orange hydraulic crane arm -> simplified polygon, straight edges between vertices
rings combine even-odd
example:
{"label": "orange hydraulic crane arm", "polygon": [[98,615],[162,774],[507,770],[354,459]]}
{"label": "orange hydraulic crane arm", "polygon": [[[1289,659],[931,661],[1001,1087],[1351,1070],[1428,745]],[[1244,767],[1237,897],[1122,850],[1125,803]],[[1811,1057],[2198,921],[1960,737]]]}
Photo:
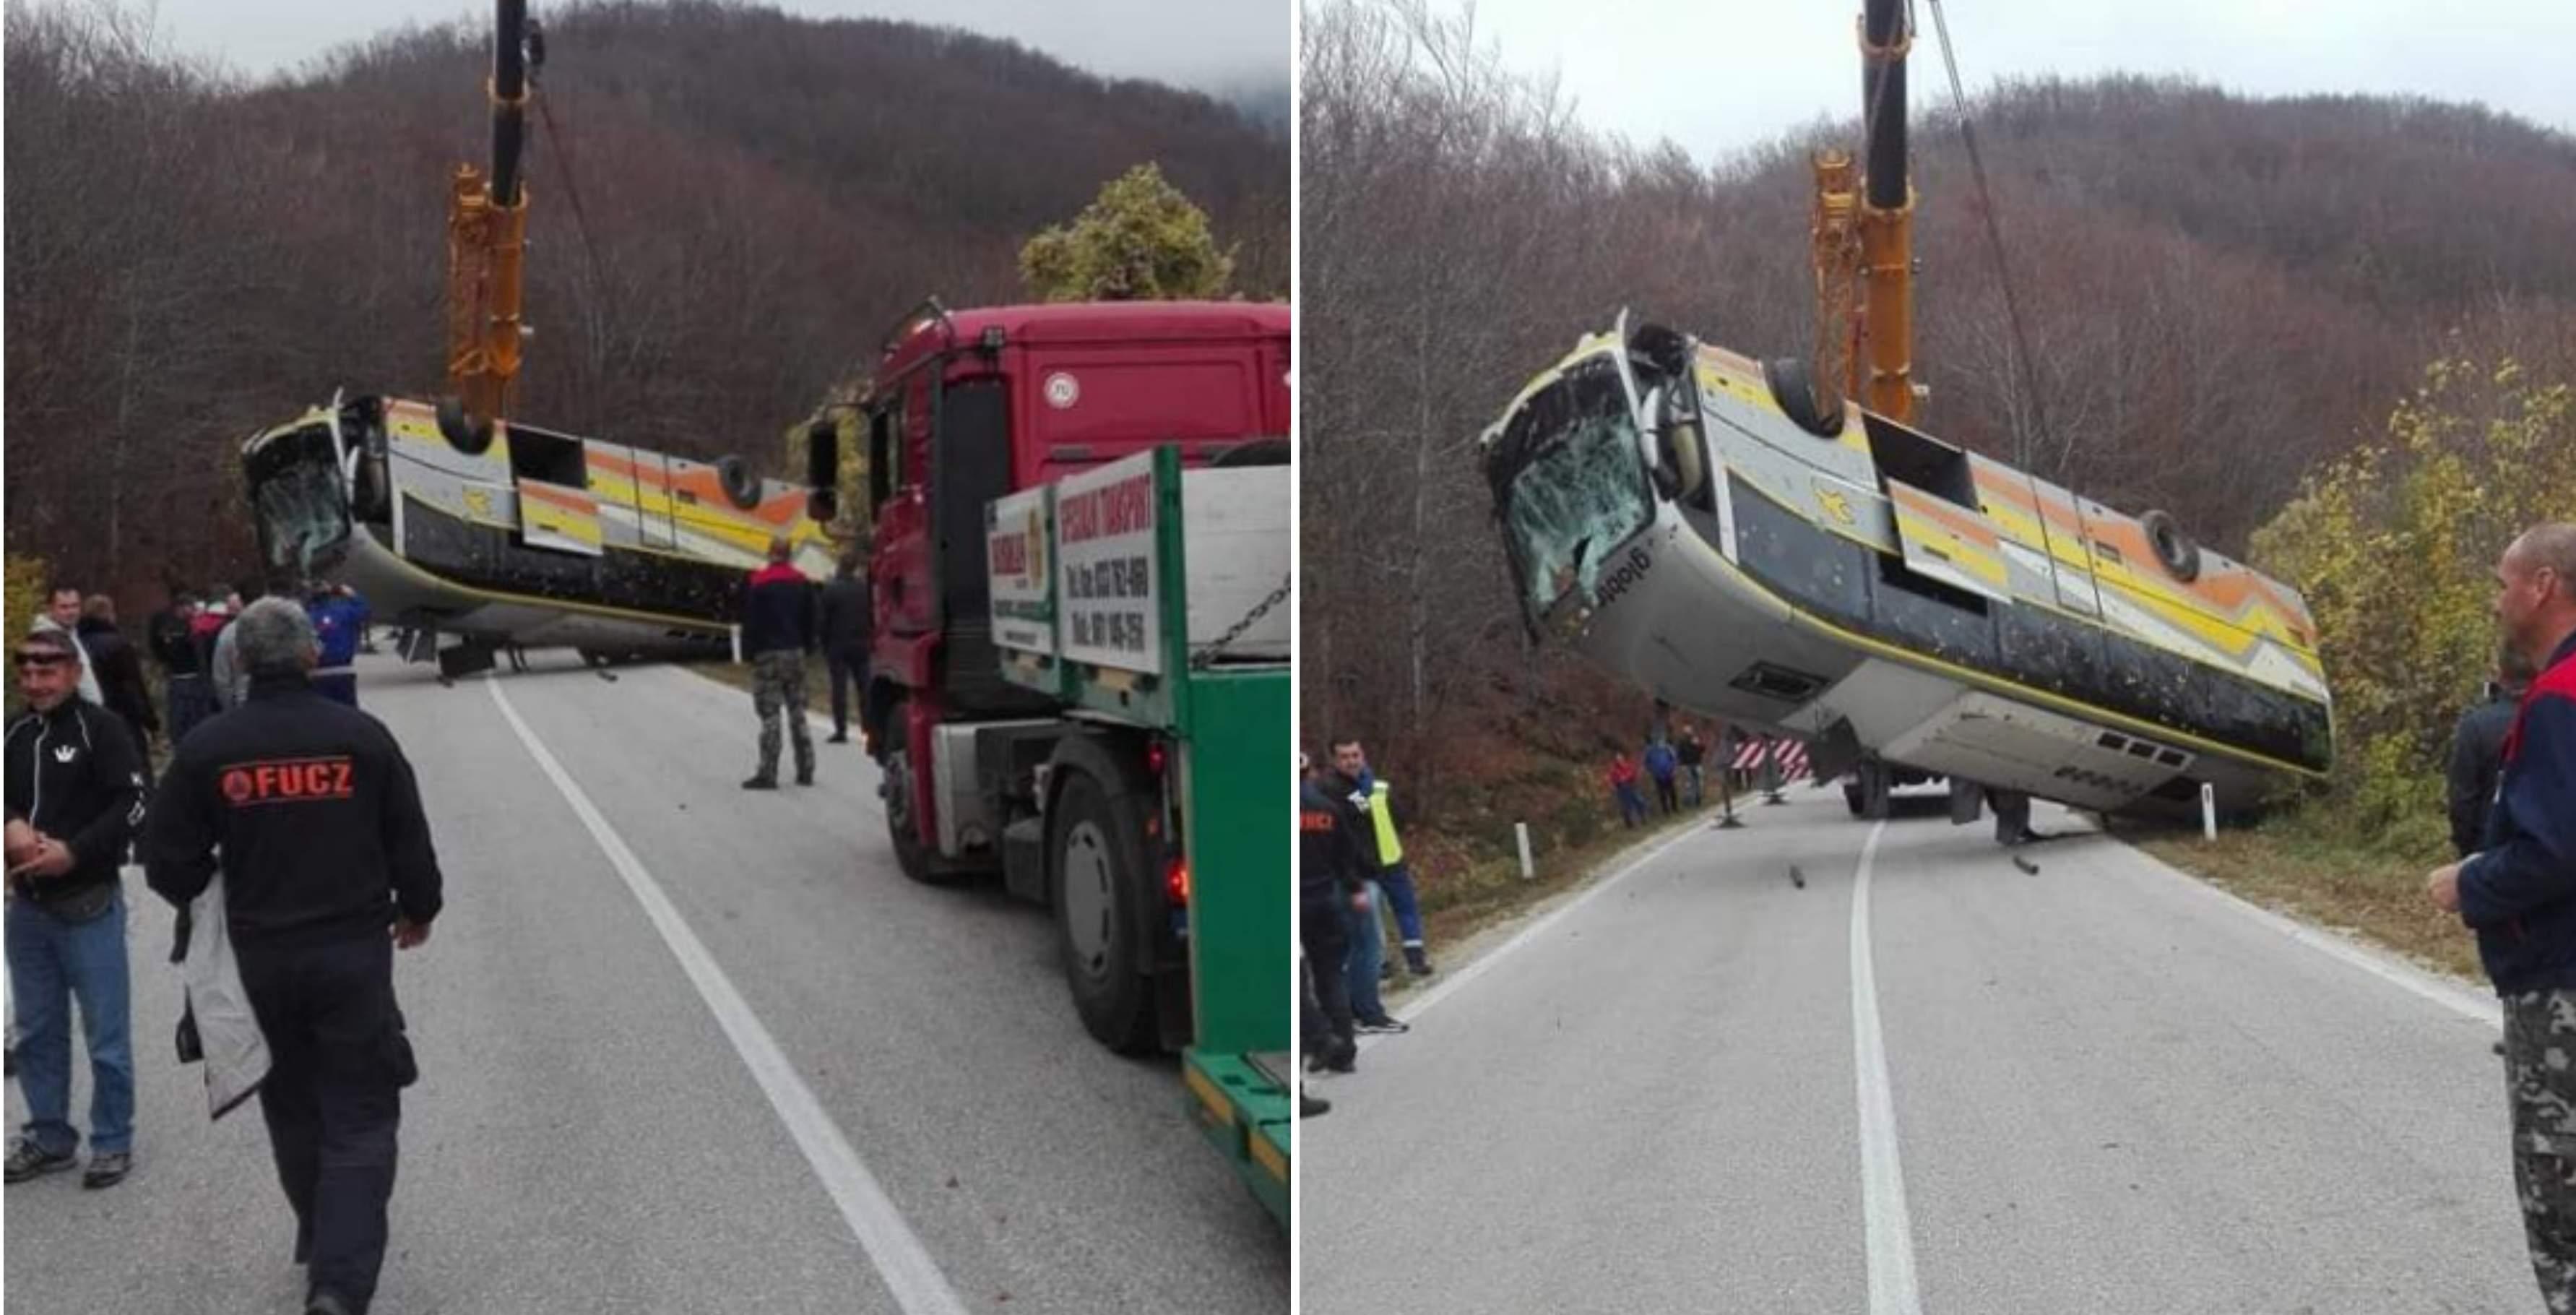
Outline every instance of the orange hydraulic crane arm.
{"label": "orange hydraulic crane arm", "polygon": [[541,37],[526,20],[526,0],[498,0],[493,73],[489,87],[493,124],[493,172],[488,181],[473,165],[460,165],[452,181],[449,233],[450,259],[448,377],[467,424],[478,429],[506,415],[520,361],[522,334],[522,283],[527,197],[521,177],[528,66],[541,58]]}
{"label": "orange hydraulic crane arm", "polygon": [[1859,34],[1863,56],[1866,145],[1864,200],[1859,219],[1862,263],[1867,285],[1864,337],[1867,345],[1868,373],[1865,401],[1868,408],[1901,423],[1911,423],[1916,396],[1911,374],[1911,219],[1914,196],[1908,179],[1905,62],[1911,41],[1900,0],[1867,0]]}

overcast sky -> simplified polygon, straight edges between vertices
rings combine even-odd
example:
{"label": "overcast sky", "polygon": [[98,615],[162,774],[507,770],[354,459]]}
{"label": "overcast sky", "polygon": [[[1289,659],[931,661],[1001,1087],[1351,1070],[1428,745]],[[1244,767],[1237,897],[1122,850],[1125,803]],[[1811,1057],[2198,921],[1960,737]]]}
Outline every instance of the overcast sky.
{"label": "overcast sky", "polygon": [[[1004,36],[1103,75],[1148,78],[1221,90],[1252,83],[1285,84],[1290,56],[1290,0],[771,0],[775,7],[794,14],[828,17],[875,16],[939,24]],[[156,0],[161,32],[184,54],[219,58],[242,72],[261,77],[291,68],[307,58],[390,27],[465,19],[488,26],[492,5],[461,0]],[[547,0],[532,0],[532,11],[543,16]],[[8,0],[12,3],[61,3],[57,0]]]}
{"label": "overcast sky", "polygon": [[[2566,132],[2576,132],[2576,5],[2564,0],[2089,0],[1945,0],[1943,8],[1970,96],[2002,75],[2088,74],[2111,70],[2182,74],[2246,93],[2364,92],[2480,102]],[[1587,124],[1646,144],[1670,136],[1703,162],[1825,117],[1858,116],[1860,100],[1855,0],[1478,0],[1478,25],[1512,69],[1556,74]],[[1929,0],[1917,0],[1918,39],[1909,66],[1910,97],[1917,108],[1950,103]]]}

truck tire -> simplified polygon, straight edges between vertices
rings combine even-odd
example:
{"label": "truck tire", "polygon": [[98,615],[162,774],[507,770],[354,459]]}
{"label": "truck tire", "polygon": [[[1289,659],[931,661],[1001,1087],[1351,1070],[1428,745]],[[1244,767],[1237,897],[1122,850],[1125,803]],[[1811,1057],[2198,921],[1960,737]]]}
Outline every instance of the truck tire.
{"label": "truck tire", "polygon": [[914,783],[909,747],[908,705],[899,702],[891,707],[887,720],[887,751],[881,763],[884,775],[884,801],[890,841],[903,874],[926,885],[952,885],[958,874],[943,870],[918,835],[913,805]]}
{"label": "truck tire", "polygon": [[1085,1028],[1103,1044],[1121,1055],[1152,1054],[1161,1049],[1153,979],[1148,974],[1153,951],[1138,930],[1144,924],[1134,903],[1153,894],[1136,807],[1125,794],[1115,794],[1092,772],[1070,769],[1049,810],[1048,864],[1055,877],[1053,898],[1070,991]]}

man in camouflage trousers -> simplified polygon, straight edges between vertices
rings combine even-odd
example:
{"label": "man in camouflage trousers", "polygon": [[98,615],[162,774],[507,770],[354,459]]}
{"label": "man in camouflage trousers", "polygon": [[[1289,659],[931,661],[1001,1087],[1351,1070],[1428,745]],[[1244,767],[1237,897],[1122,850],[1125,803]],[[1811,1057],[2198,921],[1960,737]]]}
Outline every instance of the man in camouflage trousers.
{"label": "man in camouflage trousers", "polygon": [[743,783],[744,789],[775,790],[782,715],[793,738],[799,786],[813,784],[814,748],[808,723],[804,686],[806,656],[816,648],[818,639],[814,588],[790,562],[792,547],[784,537],[770,543],[767,564],[747,579],[742,604],[742,648],[754,664],[754,701],[761,723],[758,771]]}
{"label": "man in camouflage trousers", "polygon": [[2576,523],[2537,526],[2516,540],[2499,562],[2498,616],[2508,644],[2531,659],[2539,674],[2524,692],[2503,745],[2501,777],[2477,853],[2431,874],[2428,891],[2439,907],[2456,911],[2477,934],[2483,963],[2502,999],[2515,1172],[2534,1271],[2550,1312],[2576,1315]]}

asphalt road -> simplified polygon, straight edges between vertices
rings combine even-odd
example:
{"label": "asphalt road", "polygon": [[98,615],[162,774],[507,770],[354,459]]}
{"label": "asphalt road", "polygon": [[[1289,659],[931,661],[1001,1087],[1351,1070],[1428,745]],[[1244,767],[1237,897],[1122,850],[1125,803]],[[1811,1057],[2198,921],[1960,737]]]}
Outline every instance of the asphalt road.
{"label": "asphalt road", "polygon": [[[1303,1128],[1302,1293],[1309,1315],[1386,1311],[1871,1312],[1875,1315],[2060,1315],[2539,1311],[2513,1196],[2493,1000],[2242,905],[2104,838],[2084,834],[2030,847],[2026,874],[1979,827],[1953,828],[1944,816],[1892,820],[1877,839],[1857,932],[1860,861],[1872,833],[1831,794],[1800,790],[1735,833],[1696,828],[1524,929],[1408,1006],[1413,1032],[1368,1043],[1356,1074],[1313,1084],[1337,1108]],[[2075,825],[2043,807],[2041,830]]]}
{"label": "asphalt road", "polygon": [[[874,770],[855,745],[823,745],[818,786],[746,795],[755,748],[748,695],[672,668],[629,668],[612,684],[543,653],[534,672],[440,689],[423,670],[370,660],[361,699],[396,730],[418,770],[448,885],[448,907],[427,947],[398,958],[398,984],[425,1077],[406,1094],[401,1170],[379,1312],[1280,1312],[1289,1304],[1286,1239],[1187,1121],[1176,1063],[1121,1060],[1092,1043],[1070,1009],[1047,915],[985,891],[934,891],[904,879],[884,838]],[[197,1070],[174,1062],[178,983],[165,959],[171,918],[132,880],[139,1107],[136,1173],[115,1190],[85,1193],[71,1174],[6,1189],[7,1311],[224,1312],[300,1309],[301,1279],[255,1109],[209,1124]],[[587,823],[554,773],[589,802]]]}

